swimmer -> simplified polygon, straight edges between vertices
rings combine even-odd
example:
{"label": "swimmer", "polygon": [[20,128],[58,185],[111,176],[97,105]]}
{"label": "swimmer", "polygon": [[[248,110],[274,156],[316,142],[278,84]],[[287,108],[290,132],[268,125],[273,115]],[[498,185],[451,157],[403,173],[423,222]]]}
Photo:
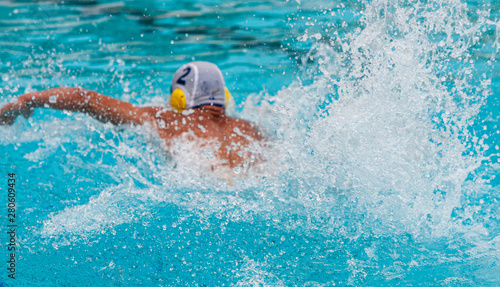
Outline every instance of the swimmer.
{"label": "swimmer", "polygon": [[7,104],[0,109],[0,124],[11,125],[20,114],[26,118],[31,116],[35,108],[49,108],[68,111],[85,113],[102,122],[110,122],[116,125],[142,125],[147,123],[156,130],[168,148],[175,139],[184,136],[193,141],[200,140],[202,148],[208,146],[212,148],[220,161],[213,166],[227,166],[233,168],[245,163],[250,164],[250,160],[253,156],[250,147],[256,142],[263,140],[263,136],[252,123],[240,119],[228,117],[225,113],[225,109],[230,96],[221,71],[215,64],[199,61],[185,64],[174,73],[171,88],[170,107],[141,107],[82,88],[63,87],[37,92],[25,94],[19,97],[17,102]]}

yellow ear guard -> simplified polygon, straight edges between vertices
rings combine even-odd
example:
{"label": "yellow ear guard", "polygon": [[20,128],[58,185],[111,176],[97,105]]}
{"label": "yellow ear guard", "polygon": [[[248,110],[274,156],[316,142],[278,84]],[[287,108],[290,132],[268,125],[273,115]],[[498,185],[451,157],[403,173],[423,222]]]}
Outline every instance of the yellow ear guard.
{"label": "yellow ear guard", "polygon": [[236,107],[235,101],[231,94],[227,88],[225,88],[226,101],[225,102],[225,113],[228,115],[235,115],[235,105]]}
{"label": "yellow ear guard", "polygon": [[227,88],[226,86],[225,89],[225,98],[226,96],[225,106],[227,107],[228,104],[232,96],[231,95],[231,94]]}
{"label": "yellow ear guard", "polygon": [[186,109],[186,98],[184,93],[179,87],[172,92],[170,102],[171,106],[176,112],[181,113]]}

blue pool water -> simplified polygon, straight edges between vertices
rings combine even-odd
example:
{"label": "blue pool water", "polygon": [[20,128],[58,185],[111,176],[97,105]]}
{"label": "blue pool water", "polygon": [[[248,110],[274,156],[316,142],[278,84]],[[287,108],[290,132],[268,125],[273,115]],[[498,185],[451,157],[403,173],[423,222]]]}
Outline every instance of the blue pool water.
{"label": "blue pool water", "polygon": [[268,135],[267,161],[241,177],[236,169],[231,185],[191,161],[193,155],[181,143],[175,157],[167,159],[156,136],[141,127],[117,127],[99,122],[85,115],[40,109],[29,119],[18,119],[13,126],[0,127],[1,206],[7,206],[7,174],[14,171],[17,177],[17,241],[16,279],[8,278],[7,207],[0,214],[2,230],[0,281],[2,286],[396,286],[498,286],[500,282],[500,131],[500,55],[500,3],[496,1],[288,1],[266,0],[244,1],[109,1],[105,0],[57,1],[0,1],[0,104],[11,102],[21,93],[61,86],[80,86],[138,104],[166,104],[172,73],[182,64],[196,59],[218,63],[236,100],[235,115],[258,123]]}

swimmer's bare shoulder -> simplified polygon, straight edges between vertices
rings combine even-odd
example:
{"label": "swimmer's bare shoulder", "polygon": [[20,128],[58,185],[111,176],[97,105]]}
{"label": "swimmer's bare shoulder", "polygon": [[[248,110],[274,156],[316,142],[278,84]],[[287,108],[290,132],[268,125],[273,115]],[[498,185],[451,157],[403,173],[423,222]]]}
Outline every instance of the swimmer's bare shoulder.
{"label": "swimmer's bare shoulder", "polygon": [[255,124],[251,122],[242,119],[234,118],[227,117],[228,122],[226,126],[226,130],[235,133],[245,135],[253,139],[254,140],[260,141],[264,139],[264,136]]}

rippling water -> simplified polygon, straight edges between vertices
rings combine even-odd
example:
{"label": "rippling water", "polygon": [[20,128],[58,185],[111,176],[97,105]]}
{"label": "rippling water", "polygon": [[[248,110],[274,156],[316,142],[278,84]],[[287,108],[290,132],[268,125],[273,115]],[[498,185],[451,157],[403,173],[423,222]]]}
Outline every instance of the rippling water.
{"label": "rippling water", "polygon": [[178,286],[323,286],[426,285],[449,286],[497,286],[500,282],[499,94],[500,5],[494,1],[201,1],[79,1],[0,1],[0,103],[12,102],[21,93],[59,86],[80,86],[138,104],[166,104],[172,73],[183,63],[193,60],[213,61],[220,66],[236,101],[236,115],[258,123],[269,135],[268,162],[244,176],[235,174],[233,185],[193,166],[192,154],[182,142],[175,158],[166,158],[157,139],[141,127],[117,127],[96,121],[85,115],[38,109],[30,120],[20,119],[11,127],[0,127],[0,154],[3,174],[14,170],[18,178],[18,245],[17,280],[8,279],[5,264],[0,279],[10,286]]}

